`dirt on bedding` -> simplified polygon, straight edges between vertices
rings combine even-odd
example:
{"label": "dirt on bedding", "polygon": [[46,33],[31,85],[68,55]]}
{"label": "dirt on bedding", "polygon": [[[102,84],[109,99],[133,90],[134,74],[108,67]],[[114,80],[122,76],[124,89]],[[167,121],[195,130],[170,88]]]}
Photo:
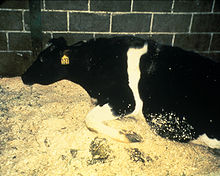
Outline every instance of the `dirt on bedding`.
{"label": "dirt on bedding", "polygon": [[14,78],[0,78],[0,175],[3,176],[104,176],[196,176],[211,175],[215,176],[220,175],[220,155],[218,150],[211,149],[207,147],[190,143],[187,144],[174,142],[164,139],[154,134],[146,123],[143,117],[127,118],[114,121],[108,124],[116,128],[129,131],[133,131],[142,137],[142,142],[138,143],[120,143],[100,134],[97,134],[88,130],[85,125],[84,119],[86,115],[94,106],[85,90],[80,86],[69,81],[63,80],[48,86],[37,85],[29,86],[24,85],[19,77]]}

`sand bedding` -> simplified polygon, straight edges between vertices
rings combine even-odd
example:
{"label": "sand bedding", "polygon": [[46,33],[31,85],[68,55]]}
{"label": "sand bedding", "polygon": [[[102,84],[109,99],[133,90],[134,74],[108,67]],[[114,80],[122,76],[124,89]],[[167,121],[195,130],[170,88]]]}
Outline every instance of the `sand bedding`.
{"label": "sand bedding", "polygon": [[115,121],[108,124],[113,127],[135,132],[142,137],[143,142],[127,144],[115,141],[105,136],[90,131],[85,127],[84,119],[89,110],[93,107],[89,96],[80,86],[69,81],[63,80],[48,86],[34,85],[30,87],[23,84],[20,78],[0,78],[0,175],[4,176],[97,176],[187,176],[220,175],[220,158],[219,151],[208,148],[200,145],[179,143],[170,141],[162,138],[154,134],[146,123],[143,117],[129,118]]}

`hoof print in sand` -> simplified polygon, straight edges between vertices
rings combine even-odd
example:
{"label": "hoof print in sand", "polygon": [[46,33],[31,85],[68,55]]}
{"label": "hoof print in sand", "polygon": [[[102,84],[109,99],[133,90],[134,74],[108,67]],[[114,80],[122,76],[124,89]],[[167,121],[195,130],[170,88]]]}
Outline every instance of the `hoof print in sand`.
{"label": "hoof print in sand", "polygon": [[88,165],[92,165],[97,163],[100,162],[98,163],[103,163],[109,158],[111,150],[110,152],[109,144],[108,146],[107,144],[107,140],[104,138],[100,138],[96,137],[91,143],[90,145],[90,149],[89,150],[92,156],[92,159],[88,161]]}
{"label": "hoof print in sand", "polygon": [[76,158],[78,150],[74,149],[70,149],[70,153],[72,157],[72,158]]}
{"label": "hoof print in sand", "polygon": [[149,156],[145,156],[145,154],[141,152],[138,148],[133,148],[129,150],[130,159],[135,162],[143,162],[141,163],[149,162],[153,162],[153,159]]}

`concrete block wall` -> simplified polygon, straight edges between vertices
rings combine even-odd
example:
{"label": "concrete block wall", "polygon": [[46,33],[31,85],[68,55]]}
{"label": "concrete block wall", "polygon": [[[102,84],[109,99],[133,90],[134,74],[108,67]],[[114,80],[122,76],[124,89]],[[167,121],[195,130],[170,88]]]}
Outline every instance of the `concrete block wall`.
{"label": "concrete block wall", "polygon": [[[220,61],[220,1],[216,0],[41,0],[43,38],[43,42],[45,45],[50,38],[62,36],[67,40],[69,45],[81,40],[86,40],[99,37],[107,37],[121,35],[132,35],[144,38],[151,38],[163,44],[178,46],[188,50],[193,50],[199,53]],[[28,0],[3,0],[0,4],[0,76],[14,76],[22,74],[29,65],[33,62],[30,30],[29,7]]]}

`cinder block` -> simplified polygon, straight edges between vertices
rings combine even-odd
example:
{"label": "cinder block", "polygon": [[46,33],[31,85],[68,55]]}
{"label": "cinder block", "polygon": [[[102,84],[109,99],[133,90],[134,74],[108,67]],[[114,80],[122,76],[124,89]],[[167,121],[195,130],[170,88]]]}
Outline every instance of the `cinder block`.
{"label": "cinder block", "polygon": [[97,39],[98,38],[109,38],[114,37],[127,36],[133,36],[135,35],[123,34],[95,34],[95,38]]}
{"label": "cinder block", "polygon": [[163,0],[157,1],[159,0],[154,1],[150,0],[142,0],[144,1],[138,0],[134,0],[133,5],[133,11],[138,11],[155,12],[170,12],[171,10],[173,0],[169,0],[161,1]]}
{"label": "cinder block", "polygon": [[191,31],[194,32],[220,32],[220,24],[219,26],[220,20],[220,14],[195,14],[193,20],[192,27]]}
{"label": "cinder block", "polygon": [[64,12],[46,12],[42,13],[42,30],[45,31],[66,31],[67,29],[67,14]]}
{"label": "cinder block", "polygon": [[0,11],[0,22],[1,20],[0,26],[0,30],[21,30],[23,29],[22,22],[22,12],[12,11]]}
{"label": "cinder block", "polygon": [[20,76],[31,64],[31,53],[13,52],[0,52],[0,76],[5,76],[9,77],[16,76]]}
{"label": "cinder block", "polygon": [[183,0],[185,1],[181,0],[175,0],[174,11],[177,12],[211,12],[212,8],[213,1],[211,0],[201,0],[195,1]]}
{"label": "cinder block", "polygon": [[220,12],[220,1],[217,0],[215,1],[214,12]]}
{"label": "cinder block", "polygon": [[189,31],[189,27],[191,18],[191,15],[186,14],[155,14],[154,16],[153,27],[152,31],[155,32],[187,32]]}
{"label": "cinder block", "polygon": [[220,34],[214,34],[213,37],[210,50],[216,51],[220,50]]}
{"label": "cinder block", "polygon": [[[42,25],[42,30],[45,31],[66,31],[67,29],[67,16],[66,12],[43,12],[41,13]],[[29,12],[25,12],[24,16],[25,24],[25,30],[29,31],[30,29],[30,21]]]}
{"label": "cinder block", "polygon": [[30,50],[32,49],[31,38],[31,34],[29,33],[9,33],[9,49],[12,50]]}
{"label": "cinder block", "polygon": [[29,0],[5,0],[2,2],[0,2],[0,8],[4,8],[15,9],[28,9],[29,7]]}
{"label": "cinder block", "polygon": [[150,28],[151,15],[147,14],[119,14],[117,15],[113,15],[112,20],[112,31],[115,32],[149,32]]}
{"label": "cinder block", "polygon": [[98,14],[86,13],[70,13],[70,30],[73,31],[82,31],[99,32],[108,32],[109,30],[110,17],[109,14],[102,13]]}
{"label": "cinder block", "polygon": [[188,50],[204,51],[208,51],[211,35],[209,34],[177,34],[175,38],[174,46],[178,46]]}
{"label": "cinder block", "polygon": [[45,8],[48,9],[65,10],[88,10],[88,0],[73,0],[75,1],[71,0],[55,0],[57,1],[51,0],[45,0]]}
{"label": "cinder block", "polygon": [[90,3],[90,7],[91,11],[104,11],[125,12],[125,11],[129,12],[131,8],[131,0],[103,0],[105,1],[101,0],[91,0]]}
{"label": "cinder block", "polygon": [[7,43],[6,34],[2,32],[1,34],[0,32],[0,50],[6,50],[7,48]]}

